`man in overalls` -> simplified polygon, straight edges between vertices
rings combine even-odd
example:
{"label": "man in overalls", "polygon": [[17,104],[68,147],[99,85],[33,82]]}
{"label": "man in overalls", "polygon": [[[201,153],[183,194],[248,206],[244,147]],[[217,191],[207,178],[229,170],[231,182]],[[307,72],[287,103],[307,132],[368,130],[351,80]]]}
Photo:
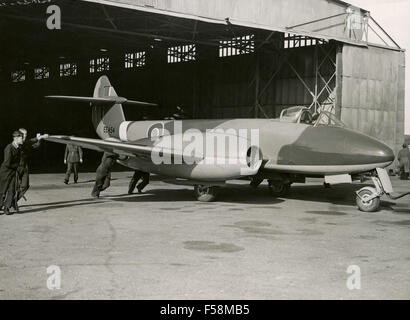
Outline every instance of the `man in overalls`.
{"label": "man in overalls", "polygon": [[67,144],[65,152],[64,161],[65,164],[67,164],[67,169],[64,181],[65,185],[69,183],[70,176],[73,171],[74,173],[74,183],[77,183],[78,179],[78,167],[80,163],[83,163],[83,152],[81,147],[75,145]]}

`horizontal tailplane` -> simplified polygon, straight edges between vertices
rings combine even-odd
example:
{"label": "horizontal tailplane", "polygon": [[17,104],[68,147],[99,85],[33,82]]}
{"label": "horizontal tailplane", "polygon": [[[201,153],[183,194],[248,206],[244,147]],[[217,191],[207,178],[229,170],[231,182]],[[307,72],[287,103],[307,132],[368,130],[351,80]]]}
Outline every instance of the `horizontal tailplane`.
{"label": "horizontal tailplane", "polygon": [[145,102],[129,100],[125,98],[116,96],[109,96],[104,98],[102,97],[93,97],[71,96],[66,96],[52,95],[50,96],[45,96],[45,98],[50,99],[67,101],[76,102],[87,102],[95,104],[101,104],[105,105],[120,104],[134,105],[145,106],[158,106],[157,104]]}

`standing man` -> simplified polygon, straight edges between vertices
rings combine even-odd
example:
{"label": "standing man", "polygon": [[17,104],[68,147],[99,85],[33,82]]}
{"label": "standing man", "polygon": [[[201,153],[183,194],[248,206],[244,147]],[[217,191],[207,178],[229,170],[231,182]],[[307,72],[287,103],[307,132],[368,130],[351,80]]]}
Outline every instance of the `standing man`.
{"label": "standing man", "polygon": [[91,196],[95,198],[99,198],[100,192],[106,190],[110,186],[111,174],[112,167],[115,165],[116,161],[119,157],[118,155],[107,152],[104,152],[101,162],[99,166],[96,171],[96,179],[94,187],[92,191]]}
{"label": "standing man", "polygon": [[18,212],[17,199],[17,194],[18,174],[18,170],[21,158],[21,146],[23,143],[23,139],[21,131],[14,131],[13,134],[13,142],[6,146],[4,150],[4,160],[0,167],[0,210],[4,205],[4,212],[6,215],[10,215],[10,208],[13,207],[15,208],[16,212]]}
{"label": "standing man", "polygon": [[70,176],[73,171],[74,171],[74,183],[77,183],[78,179],[78,167],[79,163],[83,163],[83,152],[81,147],[75,145],[67,144],[66,146],[64,160],[64,164],[67,164],[67,169],[64,181],[65,185],[69,183]]}
{"label": "standing man", "polygon": [[137,187],[138,193],[142,193],[142,191],[145,187],[145,186],[149,184],[150,173],[149,175],[149,173],[138,170],[135,170],[134,174],[129,184],[129,187],[128,194],[132,194],[139,180],[142,178],[141,184],[140,182]]}
{"label": "standing man", "polygon": [[32,150],[36,149],[40,147],[40,142],[43,138],[47,138],[48,136],[47,134],[43,135],[38,134],[36,138],[34,138],[27,140],[27,130],[23,128],[18,129],[22,134],[23,139],[23,143],[21,147],[21,158],[19,168],[20,175],[19,176],[19,184],[20,188],[18,198],[18,200],[22,198],[29,188],[29,158]]}
{"label": "standing man", "polygon": [[410,151],[406,143],[405,142],[402,146],[403,148],[399,151],[398,156],[397,158],[399,162],[400,172],[400,180],[406,180],[409,178],[410,166]]}

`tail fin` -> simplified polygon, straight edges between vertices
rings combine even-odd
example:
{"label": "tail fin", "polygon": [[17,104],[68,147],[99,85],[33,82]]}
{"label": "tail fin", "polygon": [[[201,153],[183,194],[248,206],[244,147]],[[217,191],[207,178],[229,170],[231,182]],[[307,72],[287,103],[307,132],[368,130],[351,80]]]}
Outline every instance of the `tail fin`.
{"label": "tail fin", "polygon": [[96,84],[93,97],[69,96],[47,96],[45,98],[78,102],[89,102],[92,107],[92,122],[97,133],[101,139],[114,138],[119,138],[119,127],[125,120],[122,104],[126,104],[142,106],[157,106],[157,104],[138,101],[134,101],[118,96],[109,81],[108,77],[104,75],[99,78]]}
{"label": "tail fin", "polygon": [[101,139],[114,138],[119,138],[119,128],[121,123],[125,121],[125,117],[123,111],[122,104],[118,102],[116,98],[118,97],[107,76],[101,76],[98,80],[95,87],[93,96],[94,98],[113,99],[113,102],[109,104],[92,104],[92,122],[98,135]]}

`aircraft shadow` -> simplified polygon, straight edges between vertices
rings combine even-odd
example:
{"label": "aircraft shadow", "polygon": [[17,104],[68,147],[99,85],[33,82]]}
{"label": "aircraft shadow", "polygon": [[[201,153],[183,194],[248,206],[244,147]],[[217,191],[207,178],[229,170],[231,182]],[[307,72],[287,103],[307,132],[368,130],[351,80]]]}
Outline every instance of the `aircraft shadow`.
{"label": "aircraft shadow", "polygon": [[[330,203],[336,205],[348,206],[353,208],[356,207],[355,196],[355,191],[366,185],[337,185],[327,189],[320,185],[293,185],[289,195],[285,197],[275,197],[271,195],[267,186],[263,185],[258,188],[253,188],[248,185],[228,185],[219,189],[217,204],[231,203],[234,204],[249,204],[257,206],[264,205],[272,206],[272,208],[281,208],[286,209],[286,200],[300,200],[310,202]],[[81,206],[105,203],[113,201],[120,202],[131,202],[135,203],[144,202],[196,202],[196,200],[192,188],[188,187],[183,189],[151,189],[141,194],[135,193],[131,195],[127,194],[112,195],[102,193],[99,199],[88,198],[84,199],[20,205],[20,214],[40,212],[56,209],[69,208],[73,208]],[[398,214],[410,214],[410,208],[408,204],[398,203],[383,200],[381,203],[381,209],[391,211]],[[280,206],[274,206],[274,205],[284,204]],[[205,203],[197,202],[200,205]]]}
{"label": "aircraft shadow", "polygon": [[410,205],[406,204],[390,202],[393,200],[386,201],[382,200],[381,203],[381,209],[390,211],[397,214],[410,214]]}
{"label": "aircraft shadow", "polygon": [[354,206],[356,196],[355,191],[356,191],[365,186],[366,185],[359,185],[361,186],[347,184],[345,185],[336,185],[326,188],[322,185],[292,185],[290,192],[287,196],[283,197],[286,199],[301,200],[316,202],[320,202],[329,203],[337,205],[349,205]]}
{"label": "aircraft shadow", "polygon": [[[355,191],[365,186],[373,186],[370,184],[351,185],[351,184],[333,186],[330,188],[325,188],[321,185],[293,185],[288,196],[274,198],[276,197],[271,195],[267,186],[263,185],[257,188],[253,188],[248,185],[229,185],[219,188],[217,203],[235,203],[261,205],[271,204],[272,205],[282,203],[286,205],[286,200],[300,200],[310,202],[317,202],[343,206],[356,207],[356,200]],[[132,195],[124,194],[109,196],[106,198],[114,201],[137,202],[158,202],[181,201],[195,201],[195,197],[191,188],[185,189],[172,190],[168,189],[155,189],[149,190],[145,193]],[[410,213],[410,209],[408,205],[404,204],[396,204],[396,202],[381,200],[381,209],[403,214]]]}
{"label": "aircraft shadow", "polygon": [[[124,194],[109,196],[106,198],[114,201],[135,202],[159,202],[192,201],[196,201],[194,194],[192,189],[180,189],[176,190],[164,189],[151,189],[142,194],[133,193],[132,195]],[[261,192],[248,186],[243,186],[245,187],[232,189],[233,188],[221,188],[219,191],[216,203],[231,203],[250,204],[261,205],[265,204],[275,205],[283,202],[285,200],[272,197],[268,192]]]}
{"label": "aircraft shadow", "polygon": [[[296,185],[292,186],[289,195],[283,198],[284,199],[304,200],[308,201],[330,203],[336,205],[343,205],[355,207],[356,205],[356,196],[355,192],[365,186],[374,187],[372,184],[362,184],[358,185],[346,184],[336,185],[326,188],[320,185],[311,186],[303,185]],[[397,204],[391,200],[389,201],[381,200],[381,210],[393,211],[399,213],[410,213],[410,209],[408,205],[404,204]]]}

